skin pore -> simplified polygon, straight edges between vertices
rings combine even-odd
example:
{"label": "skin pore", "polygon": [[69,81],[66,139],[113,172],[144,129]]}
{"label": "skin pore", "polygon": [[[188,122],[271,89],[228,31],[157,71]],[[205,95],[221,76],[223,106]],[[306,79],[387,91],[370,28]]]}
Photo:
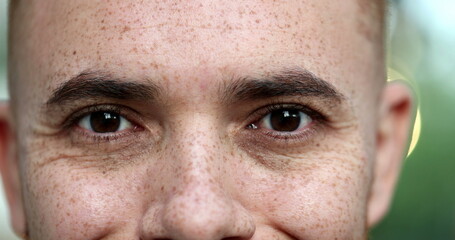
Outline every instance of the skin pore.
{"label": "skin pore", "polygon": [[[81,0],[77,1],[17,1],[11,9],[9,72],[11,97],[10,108],[0,107],[0,168],[10,204],[13,226],[17,233],[30,239],[179,239],[366,239],[368,227],[377,222],[387,210],[407,140],[411,103],[407,89],[398,83],[384,87],[385,76],[382,43],[382,28],[379,4],[356,0],[342,1],[320,0],[294,1],[172,1],[154,2]],[[284,116],[292,118],[293,122],[280,122]]]}

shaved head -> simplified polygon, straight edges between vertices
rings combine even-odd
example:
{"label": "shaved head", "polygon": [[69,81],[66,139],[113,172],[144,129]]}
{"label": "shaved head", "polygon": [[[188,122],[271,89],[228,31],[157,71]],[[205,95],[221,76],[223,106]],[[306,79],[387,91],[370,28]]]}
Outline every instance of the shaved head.
{"label": "shaved head", "polygon": [[[356,0],[358,7],[357,14],[356,14],[358,21],[356,29],[358,32],[374,44],[377,48],[377,53],[382,60],[384,57],[384,42],[385,38],[384,33],[385,20],[387,4],[387,0]],[[45,5],[50,5],[38,2],[32,3],[27,0],[10,0],[9,23],[9,43],[10,49],[9,56],[14,55],[14,49],[17,47],[22,48],[23,42],[19,40],[22,38],[28,38],[27,33],[21,33],[21,30],[25,28],[25,25],[36,24],[26,17],[34,15],[32,13],[38,14],[41,12],[43,15],[45,10]],[[15,78],[12,72],[13,68],[9,71],[12,76],[9,77],[11,87],[15,85],[14,80]],[[10,65],[15,62],[11,60]],[[21,11],[20,7],[24,8]]]}

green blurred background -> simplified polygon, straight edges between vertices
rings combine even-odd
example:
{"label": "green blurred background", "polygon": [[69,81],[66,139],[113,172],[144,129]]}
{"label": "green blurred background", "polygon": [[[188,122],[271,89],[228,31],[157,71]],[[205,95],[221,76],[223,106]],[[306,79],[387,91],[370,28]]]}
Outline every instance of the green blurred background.
{"label": "green blurred background", "polygon": [[[370,240],[449,240],[455,240],[455,99],[455,0],[402,0],[393,2],[389,14],[389,36],[388,57],[391,79],[405,78],[415,87],[418,96],[421,121],[417,121],[414,142],[418,143],[406,159],[394,201],[389,214],[370,234]],[[7,0],[0,0],[0,99],[7,99],[6,72],[6,50]],[[1,186],[0,188],[0,240],[17,240],[9,230],[8,213]]]}
{"label": "green blurred background", "polygon": [[391,210],[388,216],[370,234],[372,240],[411,239],[428,239],[435,240],[455,239],[455,62],[455,0],[402,0],[394,2],[396,7],[391,11],[391,22],[389,50],[389,67],[396,70],[410,80],[416,89],[419,100],[421,117],[420,132],[420,137],[414,150],[406,160]]}

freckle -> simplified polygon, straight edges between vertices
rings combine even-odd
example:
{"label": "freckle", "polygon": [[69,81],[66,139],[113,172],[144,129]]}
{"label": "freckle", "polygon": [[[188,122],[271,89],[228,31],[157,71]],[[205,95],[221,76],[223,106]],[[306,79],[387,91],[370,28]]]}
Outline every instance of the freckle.
{"label": "freckle", "polygon": [[128,26],[124,26],[123,30],[122,28],[122,33],[126,32],[131,30],[132,29]]}

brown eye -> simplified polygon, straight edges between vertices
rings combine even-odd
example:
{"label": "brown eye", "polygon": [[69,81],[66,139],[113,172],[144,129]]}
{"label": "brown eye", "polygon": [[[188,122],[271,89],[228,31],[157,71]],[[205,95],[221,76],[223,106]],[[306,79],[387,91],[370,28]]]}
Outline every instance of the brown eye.
{"label": "brown eye", "polygon": [[98,111],[87,115],[80,120],[78,124],[81,127],[87,130],[98,133],[112,133],[124,130],[132,127],[132,124],[118,113],[106,111]]}
{"label": "brown eye", "polygon": [[288,109],[284,108],[284,109],[275,110],[266,115],[261,121],[261,125],[265,128],[276,131],[281,132],[292,132],[304,127],[311,123],[312,119],[306,114],[299,110],[295,109]]}

